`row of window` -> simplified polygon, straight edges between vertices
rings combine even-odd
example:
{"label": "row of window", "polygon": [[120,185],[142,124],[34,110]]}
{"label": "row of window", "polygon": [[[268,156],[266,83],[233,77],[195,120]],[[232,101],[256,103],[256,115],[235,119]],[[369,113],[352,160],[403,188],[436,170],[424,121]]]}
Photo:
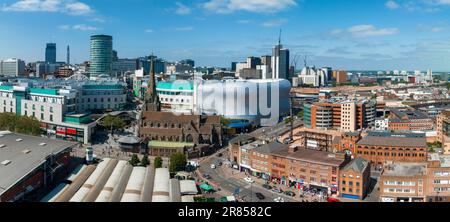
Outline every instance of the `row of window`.
{"label": "row of window", "polygon": [[[40,113],[40,120],[42,121],[46,120],[44,118],[44,113]],[[49,117],[49,121],[52,122],[54,121],[53,114],[50,114]],[[31,116],[37,118],[38,118],[35,113],[36,112],[32,112]],[[24,112],[25,116],[28,116],[28,112],[26,109]]]}
{"label": "row of window", "polygon": [[[40,106],[40,110],[43,112],[45,112],[45,108],[44,106]],[[32,104],[32,110],[36,110],[36,105],[34,104]],[[50,107],[49,111],[51,112],[49,113],[53,113],[54,111],[53,107]],[[25,109],[28,109],[28,103],[25,103],[24,106]]]}
{"label": "row of window", "polygon": [[[353,193],[354,192],[353,188],[349,188],[348,191],[348,193]],[[346,187],[343,187],[342,190],[342,192],[347,193]],[[355,190],[357,195],[358,194],[360,193],[360,189],[357,189]]]}
{"label": "row of window", "polygon": [[386,181],[385,180],[384,185],[389,185],[394,186],[392,185],[401,186],[415,186],[416,184],[416,182],[412,181]]}
{"label": "row of window", "polygon": [[[344,186],[346,186],[348,184],[348,186],[352,187],[354,185],[353,181],[349,181],[348,183],[344,180],[342,182],[343,187]],[[356,187],[360,187],[360,182],[356,182]]]}
{"label": "row of window", "polygon": [[[93,98],[92,101],[95,102],[103,102],[108,101],[106,102],[110,102],[113,100],[110,98],[106,98],[106,101],[105,98],[99,98],[101,99],[95,98]],[[85,101],[87,101],[89,103],[91,102],[91,98],[87,98],[86,100],[83,98],[82,97],[81,102],[81,103],[85,103]],[[114,100],[114,102],[118,102],[119,101],[117,97],[115,97]],[[123,98],[120,98],[120,102],[123,102],[124,101]],[[80,100],[81,99],[77,99],[77,102],[79,102]]]}
{"label": "row of window", "polygon": [[401,193],[414,194],[416,191],[413,189],[399,189],[387,188],[383,190],[385,191],[383,192],[388,193]]}
{"label": "row of window", "polygon": [[187,102],[185,103],[190,103],[190,100],[188,99],[184,100],[184,99],[179,100],[181,99],[175,99],[175,100],[172,98],[168,99],[170,98],[161,98],[160,101],[163,102],[172,102],[176,101],[174,102],[178,103],[182,102],[181,103]]}
{"label": "row of window", "polygon": [[357,151],[357,154],[364,155],[369,155],[376,156],[374,155],[389,157],[389,156],[394,157],[425,157],[425,154],[423,153],[418,153],[420,154],[414,153],[405,153],[385,152],[373,152],[373,151],[369,153],[368,151]]}

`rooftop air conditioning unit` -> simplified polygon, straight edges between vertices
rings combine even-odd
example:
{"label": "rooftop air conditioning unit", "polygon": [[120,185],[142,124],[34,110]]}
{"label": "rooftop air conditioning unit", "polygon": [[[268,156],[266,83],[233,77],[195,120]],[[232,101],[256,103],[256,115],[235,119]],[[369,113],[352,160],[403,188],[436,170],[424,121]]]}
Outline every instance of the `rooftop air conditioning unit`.
{"label": "rooftop air conditioning unit", "polygon": [[48,144],[44,143],[40,143],[39,146],[46,146]]}
{"label": "rooftop air conditioning unit", "polygon": [[15,140],[17,141],[15,142],[20,142],[24,140],[20,138],[19,138]]}
{"label": "rooftop air conditioning unit", "polygon": [[6,146],[7,145],[1,144],[0,143],[0,148],[5,148]]}
{"label": "rooftop air conditioning unit", "polygon": [[32,151],[30,150],[23,150],[22,153],[27,154],[28,154]]}

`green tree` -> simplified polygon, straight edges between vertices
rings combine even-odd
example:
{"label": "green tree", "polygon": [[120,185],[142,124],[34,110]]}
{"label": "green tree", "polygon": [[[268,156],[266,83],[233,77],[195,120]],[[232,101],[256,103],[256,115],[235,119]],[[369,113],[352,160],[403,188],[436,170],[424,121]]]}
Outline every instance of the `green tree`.
{"label": "green tree", "polygon": [[40,123],[37,119],[33,117],[23,116],[17,116],[16,114],[12,113],[0,113],[0,130],[7,130],[13,132],[24,134],[39,136],[41,132],[40,127]]}
{"label": "green tree", "polygon": [[158,156],[158,157],[155,158],[154,163],[154,167],[155,169],[160,168],[162,167],[163,163],[163,162],[162,158]]}
{"label": "green tree", "polygon": [[172,173],[185,170],[185,168],[187,164],[187,158],[185,154],[181,153],[174,153],[170,158],[169,171]]}
{"label": "green tree", "polygon": [[102,126],[106,128],[111,130],[111,134],[113,134],[115,130],[124,128],[126,124],[120,117],[114,117],[110,115],[109,115],[105,117],[102,122]]}
{"label": "green tree", "polygon": [[137,154],[133,154],[130,161],[128,162],[133,166],[138,166],[140,162],[139,158],[138,158]]}
{"label": "green tree", "polygon": [[148,156],[149,155],[144,155],[142,159],[141,160],[141,166],[146,167],[150,164],[150,162]]}

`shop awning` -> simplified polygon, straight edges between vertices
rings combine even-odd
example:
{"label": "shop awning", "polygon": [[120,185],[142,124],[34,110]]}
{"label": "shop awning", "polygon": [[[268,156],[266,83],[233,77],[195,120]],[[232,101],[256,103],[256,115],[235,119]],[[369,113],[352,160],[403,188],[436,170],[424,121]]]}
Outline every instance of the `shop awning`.
{"label": "shop awning", "polygon": [[205,183],[203,184],[202,184],[198,187],[201,187],[199,188],[206,191],[210,191],[215,190],[213,189],[215,188],[210,185]]}

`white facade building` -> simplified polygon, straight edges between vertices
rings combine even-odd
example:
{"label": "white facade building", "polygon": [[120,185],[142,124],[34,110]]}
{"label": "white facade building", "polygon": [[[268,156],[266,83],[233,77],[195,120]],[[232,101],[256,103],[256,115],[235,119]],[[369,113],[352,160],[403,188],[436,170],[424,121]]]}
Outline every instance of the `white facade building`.
{"label": "white facade building", "polygon": [[23,76],[25,73],[25,62],[22,60],[14,58],[10,59],[0,61],[0,75],[6,76],[15,77]]}

